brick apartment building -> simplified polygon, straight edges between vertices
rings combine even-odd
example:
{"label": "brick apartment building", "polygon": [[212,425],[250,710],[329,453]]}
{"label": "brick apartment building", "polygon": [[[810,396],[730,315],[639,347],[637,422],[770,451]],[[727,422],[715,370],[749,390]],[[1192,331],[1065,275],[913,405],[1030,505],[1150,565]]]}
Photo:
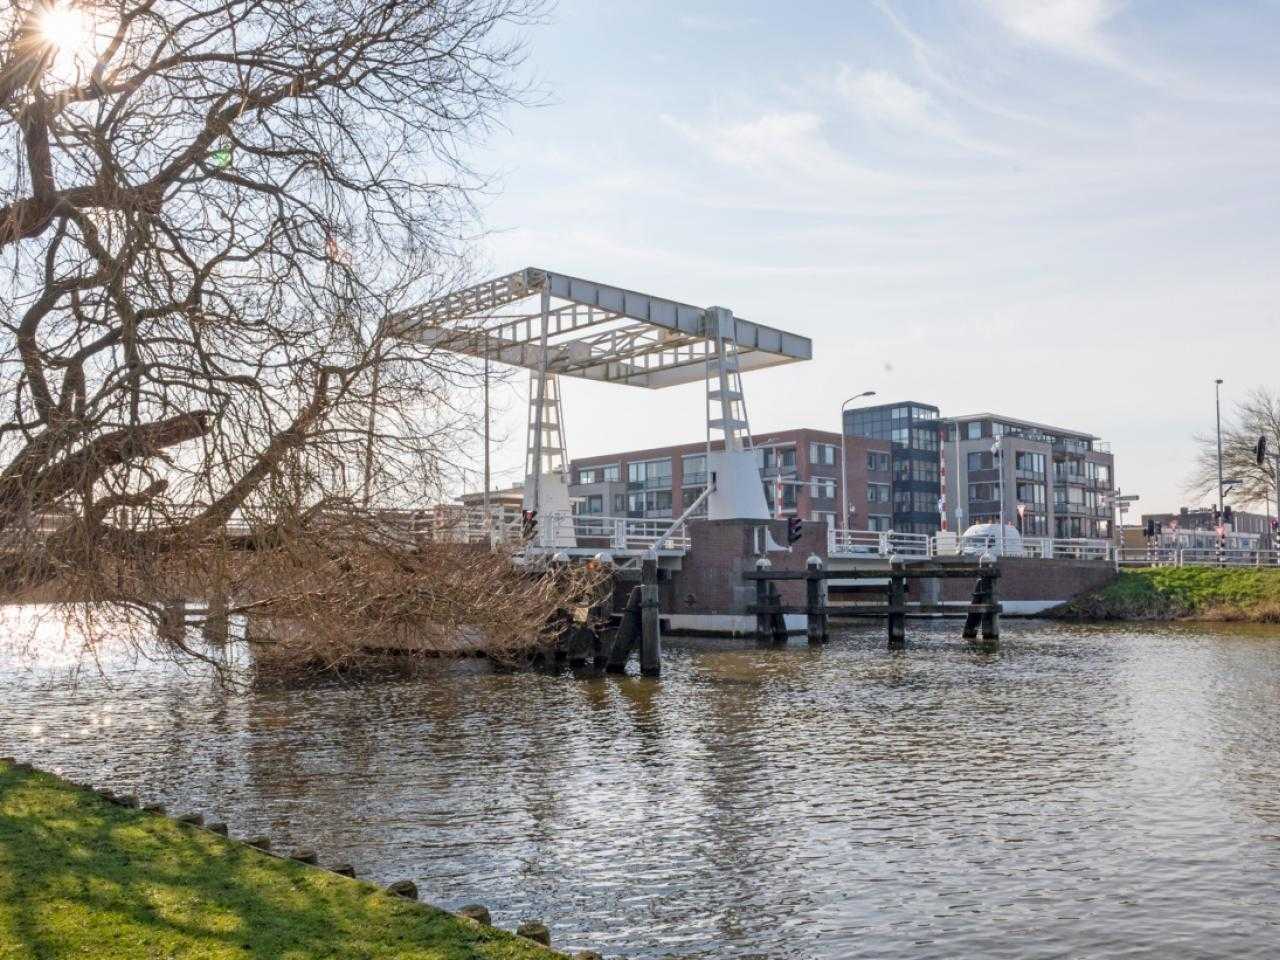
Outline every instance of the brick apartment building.
{"label": "brick apartment building", "polygon": [[1107,539],[1112,536],[1114,459],[1106,444],[1091,434],[990,413],[941,420],[947,486],[946,505],[949,528],[961,530],[974,523],[999,523],[1002,511],[1006,523],[1019,528],[1024,535],[1038,537]]}
{"label": "brick apartment building", "polygon": [[[677,517],[695,501],[707,484],[706,441],[576,459],[570,464],[570,493],[578,514],[664,519]],[[842,502],[841,437],[833,432],[802,428],[753,435],[766,501],[775,515],[794,516],[836,524]],[[861,529],[890,529],[892,522],[892,479],[889,440],[847,437],[850,526]],[[723,449],[721,441],[712,443],[712,450]],[[780,480],[781,501],[776,503]]]}

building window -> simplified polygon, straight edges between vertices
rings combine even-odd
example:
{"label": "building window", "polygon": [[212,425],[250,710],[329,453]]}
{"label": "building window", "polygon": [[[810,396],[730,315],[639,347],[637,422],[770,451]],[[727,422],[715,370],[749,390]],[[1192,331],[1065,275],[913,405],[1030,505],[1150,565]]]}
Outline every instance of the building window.
{"label": "building window", "polygon": [[811,497],[823,499],[834,499],[836,491],[836,484],[834,479],[820,478],[812,478],[810,482],[811,491]]}
{"label": "building window", "polygon": [[813,442],[809,442],[809,464],[814,465],[834,465],[836,461],[836,445]]}
{"label": "building window", "polygon": [[585,468],[578,471],[578,484],[591,484],[596,482],[597,476],[597,471],[593,468]]}
{"label": "building window", "polygon": [[871,472],[888,472],[891,468],[890,455],[886,453],[874,452],[868,452],[867,457],[867,469]]}
{"label": "building window", "polygon": [[615,493],[613,496],[613,512],[615,516],[621,516],[626,512],[627,504],[626,495],[621,493]]}
{"label": "building window", "polygon": [[868,515],[867,520],[867,529],[871,531],[882,532],[891,530],[891,517],[884,515]]}
{"label": "building window", "polygon": [[705,486],[707,482],[707,462],[705,454],[686,456],[682,458],[682,486]]}
{"label": "building window", "polygon": [[646,489],[652,489],[671,486],[672,476],[672,464],[669,458],[657,460],[628,463],[628,484],[632,487],[642,487]]}
{"label": "building window", "polygon": [[939,440],[936,431],[932,429],[924,429],[919,428],[911,430],[911,445],[913,449],[923,451],[937,451],[939,447]]}
{"label": "building window", "polygon": [[1018,472],[1043,476],[1045,472],[1045,455],[1026,451],[1015,451],[1015,468]]}
{"label": "building window", "polygon": [[1017,482],[1016,487],[1016,496],[1018,503],[1043,506],[1046,502],[1045,485],[1041,483],[1035,483]]}
{"label": "building window", "polygon": [[982,423],[979,421],[972,421],[966,424],[966,433],[967,439],[972,440],[980,439],[982,436]]}
{"label": "building window", "polygon": [[911,476],[913,480],[932,483],[937,483],[939,479],[939,472],[938,463],[933,460],[913,460],[911,468]]}
{"label": "building window", "polygon": [[[782,484],[782,501],[781,505],[783,510],[794,510],[796,506],[796,487],[793,483]],[[767,480],[763,485],[768,509],[772,512],[776,511],[775,498],[775,488],[776,484]]]}
{"label": "building window", "polygon": [[601,467],[601,478],[603,482],[616,482],[620,480],[620,468],[618,464],[613,464]]}
{"label": "building window", "polygon": [[868,483],[867,488],[867,499],[869,503],[888,503],[891,499],[891,486],[888,484],[876,483]]}
{"label": "building window", "polygon": [[810,516],[810,520],[814,522],[825,522],[831,527],[835,527],[836,514],[831,512],[817,511],[811,511]]}
{"label": "building window", "polygon": [[997,499],[997,488],[995,484],[989,483],[971,483],[969,486],[969,500],[972,502],[989,502]]}
{"label": "building window", "polygon": [[659,489],[633,492],[628,494],[628,515],[638,517],[650,517],[665,518],[671,516],[672,504],[672,491]]}
{"label": "building window", "polygon": [[603,495],[589,495],[583,499],[580,512],[583,514],[598,515],[603,513]]}
{"label": "building window", "polygon": [[993,469],[994,465],[993,455],[988,451],[973,451],[968,453],[967,458],[967,467],[969,471],[976,471]]}
{"label": "building window", "polygon": [[890,438],[895,445],[905,447],[909,445],[910,435],[910,430],[904,427],[902,428],[894,428],[891,432]]}
{"label": "building window", "polygon": [[1022,533],[1027,536],[1048,536],[1048,528],[1047,517],[1041,514],[1026,513],[1021,520]]}

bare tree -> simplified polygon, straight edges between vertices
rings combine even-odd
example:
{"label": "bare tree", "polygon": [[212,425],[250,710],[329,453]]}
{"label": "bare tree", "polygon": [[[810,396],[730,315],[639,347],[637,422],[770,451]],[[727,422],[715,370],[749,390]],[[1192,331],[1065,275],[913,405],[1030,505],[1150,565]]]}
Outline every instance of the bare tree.
{"label": "bare tree", "polygon": [[[1274,502],[1276,494],[1276,463],[1273,455],[1280,452],[1280,395],[1261,387],[1250,390],[1224,419],[1222,430],[1222,465],[1224,479],[1238,478],[1241,482],[1230,489],[1226,498],[1233,504],[1263,506]],[[1188,493],[1198,496],[1211,496],[1216,502],[1218,478],[1217,443],[1216,433],[1195,436],[1196,452],[1195,465],[1187,486]],[[1266,436],[1269,455],[1261,466],[1256,463],[1255,452],[1259,436]]]}
{"label": "bare tree", "polygon": [[[11,547],[0,559],[0,583],[10,590],[73,582],[76,597],[155,601],[160,568],[176,572],[175,591],[217,573],[201,590],[253,584],[253,603],[311,595],[333,611],[368,582],[335,564],[343,553],[388,570],[377,526],[350,521],[369,502],[414,503],[438,486],[469,424],[457,392],[474,371],[459,358],[389,338],[382,321],[390,310],[447,290],[466,274],[465,239],[473,221],[470,198],[481,185],[465,156],[518,95],[519,29],[540,16],[535,0],[6,0],[0,49],[0,259],[9,263],[0,286],[0,534]],[[230,568],[222,559],[228,521],[249,523],[252,546]],[[416,580],[407,567],[393,579],[412,594]],[[453,623],[479,614],[456,607]]]}

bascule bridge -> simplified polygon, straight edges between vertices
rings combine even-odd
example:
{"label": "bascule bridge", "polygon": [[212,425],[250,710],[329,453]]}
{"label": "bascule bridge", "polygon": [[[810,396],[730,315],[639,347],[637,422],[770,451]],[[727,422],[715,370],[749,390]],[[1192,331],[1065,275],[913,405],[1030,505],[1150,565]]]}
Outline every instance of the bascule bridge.
{"label": "bascule bridge", "polygon": [[[726,306],[703,307],[531,267],[468,287],[390,318],[397,336],[476,358],[530,370],[524,509],[538,511],[539,522],[532,548],[556,550],[577,548],[569,495],[568,456],[560,377],[575,377],[654,390],[704,380],[709,485],[705,495],[707,519],[764,520],[769,516],[752,445],[743,373],[812,358],[812,343],[808,338],[738,317]],[[723,449],[711,449],[714,441],[723,441]]]}

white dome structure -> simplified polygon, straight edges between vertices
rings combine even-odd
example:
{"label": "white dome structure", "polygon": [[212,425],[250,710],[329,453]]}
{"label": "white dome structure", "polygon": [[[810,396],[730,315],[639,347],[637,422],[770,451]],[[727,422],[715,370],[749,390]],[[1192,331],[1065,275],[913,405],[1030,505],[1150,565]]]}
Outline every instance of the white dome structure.
{"label": "white dome structure", "polygon": [[1007,523],[1003,525],[1003,535],[1000,523],[981,523],[972,525],[964,531],[961,537],[961,553],[978,555],[989,552],[997,556],[1021,557],[1025,555],[1022,535],[1015,528]]}

